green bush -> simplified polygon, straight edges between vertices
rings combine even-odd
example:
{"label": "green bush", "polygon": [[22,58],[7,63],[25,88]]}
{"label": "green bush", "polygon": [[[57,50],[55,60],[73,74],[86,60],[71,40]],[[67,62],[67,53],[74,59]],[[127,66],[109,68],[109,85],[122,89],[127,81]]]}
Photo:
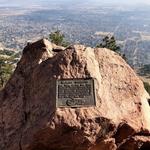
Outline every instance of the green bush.
{"label": "green bush", "polygon": [[103,38],[101,43],[96,46],[96,47],[101,48],[107,48],[111,50],[116,52],[120,52],[120,47],[117,45],[116,40],[114,36],[107,36]]}
{"label": "green bush", "polygon": [[147,92],[150,94],[150,84],[146,82],[144,82],[144,86]]}
{"label": "green bush", "polygon": [[0,89],[2,89],[3,88],[10,77],[13,71],[14,67],[14,65],[12,64],[10,59],[8,58],[7,58],[0,56]]}
{"label": "green bush", "polygon": [[121,51],[121,47],[117,45],[116,40],[114,36],[107,36],[103,38],[101,43],[100,43],[95,47],[100,48],[106,48],[118,53],[128,64],[128,61],[126,55],[123,53],[122,55]]}
{"label": "green bush", "polygon": [[57,45],[66,47],[70,44],[66,41],[65,42],[65,37],[63,33],[62,34],[60,30],[55,30],[57,31],[52,32],[49,34],[49,38],[51,42],[56,44]]}

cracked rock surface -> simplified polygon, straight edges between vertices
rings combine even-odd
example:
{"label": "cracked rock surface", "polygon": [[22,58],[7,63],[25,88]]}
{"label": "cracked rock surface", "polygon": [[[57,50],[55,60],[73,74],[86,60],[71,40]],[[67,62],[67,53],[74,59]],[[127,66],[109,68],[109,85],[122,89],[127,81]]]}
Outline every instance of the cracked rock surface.
{"label": "cracked rock surface", "polygon": [[[0,150],[129,150],[141,150],[145,148],[150,149],[150,107],[148,103],[149,96],[145,90],[142,82],[124,60],[117,54],[107,49],[86,47],[82,45],[75,45],[65,48],[57,46],[44,39],[29,44],[24,48],[22,57],[18,64],[14,73],[4,88],[0,93]],[[56,108],[56,104],[55,100],[56,94],[56,79],[67,79],[70,78],[95,78],[96,107],[66,108]]]}

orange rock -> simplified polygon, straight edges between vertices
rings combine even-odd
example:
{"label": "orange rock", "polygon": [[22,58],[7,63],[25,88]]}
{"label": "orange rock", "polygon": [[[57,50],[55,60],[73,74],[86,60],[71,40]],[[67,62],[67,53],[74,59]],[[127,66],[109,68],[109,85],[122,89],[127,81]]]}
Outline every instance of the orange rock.
{"label": "orange rock", "polygon": [[[14,73],[9,81],[3,91],[0,92],[0,150],[52,150],[56,149],[63,150],[114,150],[124,145],[124,142],[129,143],[128,140],[133,138],[137,135],[147,131],[148,136],[150,129],[150,107],[148,103],[149,96],[145,90],[142,82],[126,62],[117,54],[107,49],[86,47],[82,45],[74,45],[62,50],[53,52],[54,46],[46,40],[40,40],[25,47],[22,57]],[[69,79],[72,78],[95,78],[96,107],[66,108],[56,108],[56,79]],[[144,143],[149,143],[149,137]]]}

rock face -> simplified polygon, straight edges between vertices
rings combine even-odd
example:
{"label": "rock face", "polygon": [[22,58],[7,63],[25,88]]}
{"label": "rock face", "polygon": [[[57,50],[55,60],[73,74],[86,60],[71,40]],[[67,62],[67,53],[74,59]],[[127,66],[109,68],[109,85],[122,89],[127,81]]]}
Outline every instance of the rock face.
{"label": "rock face", "polygon": [[[78,45],[71,46],[65,49],[52,44],[45,40],[41,40],[27,45],[24,49],[22,57],[14,73],[4,89],[0,94],[0,150],[83,150],[128,150],[126,149],[135,150],[142,149],[144,146],[150,149],[150,107],[148,103],[149,96],[144,89],[143,84],[133,71],[120,56],[110,50],[98,48],[95,49]],[[70,78],[95,78],[96,102],[96,107],[67,108],[56,108],[55,95],[56,83],[55,85],[57,79],[67,79]]]}

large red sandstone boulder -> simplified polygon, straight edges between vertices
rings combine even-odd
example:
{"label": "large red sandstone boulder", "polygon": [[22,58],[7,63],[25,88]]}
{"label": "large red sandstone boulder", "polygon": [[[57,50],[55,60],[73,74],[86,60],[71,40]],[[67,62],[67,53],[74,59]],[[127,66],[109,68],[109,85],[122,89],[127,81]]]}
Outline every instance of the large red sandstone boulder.
{"label": "large red sandstone boulder", "polygon": [[[114,150],[118,149],[121,150],[129,148],[131,150],[142,149],[146,145],[149,149],[150,133],[150,108],[148,102],[149,96],[145,90],[141,81],[125,61],[117,54],[107,49],[95,48],[91,48],[80,45],[71,46],[65,49],[61,47],[57,48],[46,40],[41,40],[25,47],[22,57],[14,73],[4,89],[0,93],[0,150]],[[96,106],[75,108],[60,108],[56,107],[56,79],[71,79],[78,78],[91,78],[95,79]]]}

